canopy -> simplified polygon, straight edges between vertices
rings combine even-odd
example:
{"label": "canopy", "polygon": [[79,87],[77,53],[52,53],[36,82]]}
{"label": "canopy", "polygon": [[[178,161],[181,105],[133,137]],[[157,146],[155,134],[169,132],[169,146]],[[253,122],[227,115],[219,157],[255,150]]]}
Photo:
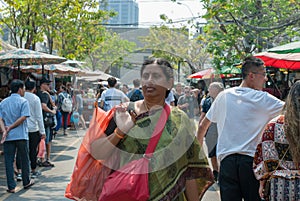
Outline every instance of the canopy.
{"label": "canopy", "polygon": [[211,77],[214,73],[215,72],[213,68],[207,68],[209,69],[205,69],[195,73],[188,76],[188,78],[195,78],[206,79],[211,78]]}
{"label": "canopy", "polygon": [[[79,75],[77,78],[78,80],[95,81],[105,81],[109,78],[115,76],[113,76],[109,74],[107,74],[101,71],[82,71],[85,72],[81,75],[83,76]],[[119,81],[120,79],[115,77],[116,79],[117,80]]]}
{"label": "canopy", "polygon": [[[18,48],[20,49],[14,49],[6,51],[0,52],[0,66],[6,67],[17,66],[20,73],[20,67],[22,65],[42,65],[42,74],[44,74],[43,69],[43,65],[48,64],[58,64],[67,60],[66,58],[53,55],[31,50]],[[20,78],[20,74],[19,73],[19,76]]]}
{"label": "canopy", "polygon": [[268,48],[268,52],[278,53],[279,54],[296,53],[300,53],[300,41],[296,41],[298,42],[293,42],[283,45],[279,46],[269,49]]}
{"label": "canopy", "polygon": [[236,67],[238,66],[233,65],[232,66],[228,67],[230,66],[226,66],[222,67],[219,73],[222,74],[228,75],[229,74],[241,74],[241,68]]}
{"label": "canopy", "polygon": [[270,66],[278,68],[284,68],[294,70],[299,70],[300,68],[300,53],[295,53],[281,54],[269,52],[264,52],[256,54],[253,56],[260,58],[264,61],[266,66]]}
{"label": "canopy", "polygon": [[58,64],[67,60],[66,58],[39,52],[26,49],[11,49],[13,50],[5,51],[0,53],[0,65],[10,67],[10,66],[31,65],[37,65],[54,64]]}
{"label": "canopy", "polygon": [[264,61],[266,66],[270,66],[278,68],[282,68],[294,70],[299,70],[300,68],[300,41],[296,41],[298,42],[294,42],[268,49],[267,52],[263,52],[253,55],[256,57],[260,58]]}
{"label": "canopy", "polygon": [[[83,73],[84,72],[80,70],[82,69],[75,68],[67,65],[59,64],[51,64],[49,65],[45,65],[44,68],[45,70],[50,72],[53,73],[57,73],[60,75],[71,75],[81,73]],[[31,65],[29,66],[21,66],[20,68],[22,72],[34,72],[40,74],[42,73],[42,66],[40,65]]]}

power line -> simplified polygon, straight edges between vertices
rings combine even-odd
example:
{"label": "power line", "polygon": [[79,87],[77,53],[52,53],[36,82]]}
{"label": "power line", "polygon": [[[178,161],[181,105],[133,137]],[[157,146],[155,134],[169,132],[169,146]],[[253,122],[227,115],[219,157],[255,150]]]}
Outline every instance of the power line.
{"label": "power line", "polygon": [[[138,0],[135,2],[141,3],[139,2],[146,3],[162,3],[166,2],[169,3],[173,3],[169,0]],[[195,0],[186,0],[182,1],[179,1],[180,3],[185,2],[195,2]],[[177,2],[172,2],[175,3]]]}
{"label": "power line", "polygon": [[[157,24],[165,23],[168,24],[174,24],[186,22],[193,20],[200,19],[203,17],[201,16],[196,16],[198,17],[183,18],[179,18],[181,19],[174,20],[171,22],[155,21],[157,22],[141,22],[143,23],[138,22],[130,23],[108,24],[103,23],[97,24],[94,25],[114,26],[135,26],[140,25]],[[200,25],[203,24],[203,25],[208,23],[205,22],[195,22]]]}
{"label": "power line", "polygon": [[[172,3],[176,4],[176,2],[172,2],[169,0],[137,0],[134,2],[139,3]],[[111,1],[107,0],[103,0],[99,2],[102,3],[122,3],[125,1],[123,0],[119,0]],[[195,0],[186,0],[182,1],[177,1],[181,3],[186,2],[195,2]]]}

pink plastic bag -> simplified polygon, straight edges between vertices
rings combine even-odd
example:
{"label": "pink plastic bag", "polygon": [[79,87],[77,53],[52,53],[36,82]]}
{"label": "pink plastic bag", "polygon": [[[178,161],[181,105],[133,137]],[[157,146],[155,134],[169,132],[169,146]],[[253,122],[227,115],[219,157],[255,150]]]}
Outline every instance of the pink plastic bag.
{"label": "pink plastic bag", "polygon": [[40,144],[39,142],[39,147],[38,158],[44,158],[46,152],[46,148],[45,139],[41,139]]}

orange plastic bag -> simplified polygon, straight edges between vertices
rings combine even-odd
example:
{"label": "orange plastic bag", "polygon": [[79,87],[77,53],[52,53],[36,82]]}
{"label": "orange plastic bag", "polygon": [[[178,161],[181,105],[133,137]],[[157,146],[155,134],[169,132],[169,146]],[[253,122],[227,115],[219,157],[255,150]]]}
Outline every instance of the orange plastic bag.
{"label": "orange plastic bag", "polygon": [[113,109],[108,112],[106,112],[96,107],[89,127],[79,149],[76,162],[71,178],[70,182],[67,186],[65,193],[65,197],[75,200],[97,200],[100,195],[103,185],[104,181],[110,173],[111,169],[103,165],[100,160],[97,160],[92,157],[90,153],[90,146],[93,141],[101,137],[106,129],[110,120],[114,116],[115,109]]}

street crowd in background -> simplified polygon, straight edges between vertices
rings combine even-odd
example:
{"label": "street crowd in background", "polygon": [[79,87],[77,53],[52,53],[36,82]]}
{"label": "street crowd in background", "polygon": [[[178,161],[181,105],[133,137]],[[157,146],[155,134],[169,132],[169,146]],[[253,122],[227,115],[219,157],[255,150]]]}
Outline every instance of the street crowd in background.
{"label": "street crowd in background", "polygon": [[86,129],[86,125],[82,115],[83,109],[83,100],[81,92],[73,89],[71,83],[57,83],[53,89],[50,88],[52,81],[45,76],[39,81],[39,87],[37,87],[36,80],[30,77],[23,81],[16,79],[11,81],[10,86],[10,95],[0,102],[0,124],[2,132],[3,154],[5,158],[7,185],[7,192],[14,193],[16,186],[16,180],[23,182],[24,189],[30,188],[34,183],[34,179],[41,175],[41,172],[37,170],[38,166],[51,168],[55,166],[51,161],[51,142],[56,135],[61,129],[63,135],[68,135],[67,130],[70,119],[75,128],[79,128],[79,124],[82,129]]}
{"label": "street crowd in background", "polygon": [[[261,90],[267,80],[265,67],[262,60],[254,57],[247,57],[242,64],[242,82],[240,86],[225,89],[222,82],[213,82],[208,86],[193,87],[182,83],[171,83],[163,103],[158,102],[163,106],[167,104],[180,110],[190,122],[193,134],[200,146],[205,142],[208,149],[208,157],[211,161],[213,180],[220,186],[221,200],[253,201],[265,199],[270,200],[300,200],[300,149],[299,145],[300,131],[300,80],[294,83],[287,98],[285,109],[282,109],[286,103]],[[57,133],[61,131],[63,135],[68,135],[68,117],[73,124],[84,129],[88,127],[83,115],[84,101],[85,97],[94,99],[95,105],[107,111],[117,106],[132,102],[137,102],[136,105],[140,110],[148,112],[150,108],[145,103],[151,104],[151,88],[145,89],[146,78],[143,74],[141,79],[134,79],[132,89],[125,84],[119,85],[115,77],[110,77],[107,81],[107,86],[99,84],[95,92],[90,88],[85,91],[78,89],[73,89],[71,83],[58,83],[54,89],[50,89],[51,80],[44,76],[39,82],[39,90],[37,90],[36,81],[29,78],[25,81],[13,80],[10,87],[11,95],[3,100],[0,105],[0,126],[3,132],[2,140],[4,152],[8,191],[6,192],[15,193],[16,181],[23,181],[24,189],[28,188],[34,184],[33,179],[41,175],[36,166],[55,167],[51,160],[51,142]],[[131,129],[122,130],[119,122],[114,122],[113,130],[107,135],[109,140],[114,133],[121,141]],[[39,155],[39,148],[42,141],[46,149],[45,154]],[[266,192],[266,186],[269,181],[271,185],[270,192]],[[145,65],[143,70],[147,69],[147,65],[161,66],[155,63]],[[157,87],[158,83],[153,83],[153,88]],[[168,80],[171,75],[166,74]]]}

